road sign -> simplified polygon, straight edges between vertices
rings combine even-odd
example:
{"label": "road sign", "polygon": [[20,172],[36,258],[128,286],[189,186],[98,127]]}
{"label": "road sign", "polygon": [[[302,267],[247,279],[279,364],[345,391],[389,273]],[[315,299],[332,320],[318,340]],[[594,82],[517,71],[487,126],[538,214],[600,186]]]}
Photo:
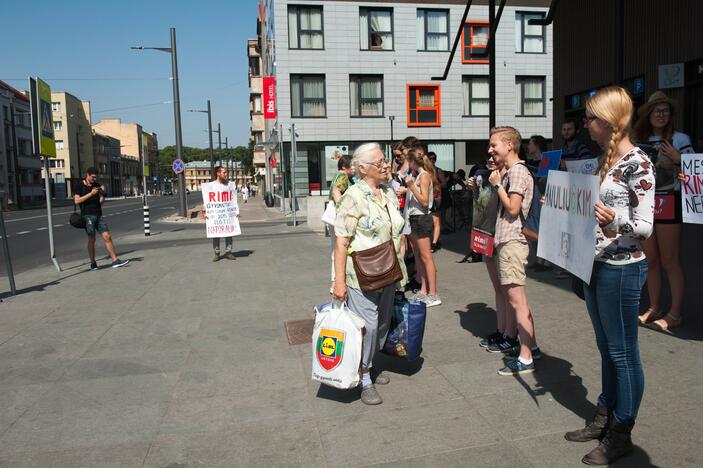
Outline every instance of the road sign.
{"label": "road sign", "polygon": [[172,166],[173,171],[177,174],[179,174],[183,172],[185,168],[185,166],[184,162],[180,159],[177,159],[173,161]]}

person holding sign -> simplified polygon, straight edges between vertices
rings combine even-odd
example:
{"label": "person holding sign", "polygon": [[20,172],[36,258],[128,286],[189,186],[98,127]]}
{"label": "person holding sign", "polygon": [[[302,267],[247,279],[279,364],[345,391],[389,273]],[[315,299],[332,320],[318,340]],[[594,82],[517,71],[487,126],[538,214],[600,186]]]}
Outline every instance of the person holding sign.
{"label": "person holding sign", "polygon": [[233,236],[240,233],[238,220],[239,212],[237,201],[237,191],[235,185],[228,180],[227,170],[222,166],[216,166],[215,171],[216,177],[214,181],[203,185],[202,189],[205,206],[201,213],[206,222],[207,237],[212,237],[214,253],[213,262],[221,260],[220,251],[221,237],[225,237],[225,246],[226,252],[223,257],[229,260],[236,260],[236,256],[232,253]]}
{"label": "person holding sign", "polygon": [[[665,331],[681,326],[681,311],[684,295],[684,275],[680,259],[680,252],[682,225],[681,185],[677,179],[677,173],[681,171],[681,153],[694,153],[690,138],[681,132],[674,131],[672,119],[676,106],[676,102],[670,99],[660,90],[651,95],[647,103],[638,109],[639,118],[635,126],[635,134],[639,145],[650,157],[655,166],[656,172],[655,222],[653,235],[643,243],[649,269],[647,279],[650,307],[640,317],[640,323],[659,330]],[[666,271],[671,291],[671,307],[666,315],[659,309],[661,292],[662,267]]]}
{"label": "person holding sign", "polygon": [[592,322],[601,359],[602,390],[598,399],[596,416],[585,428],[565,433],[566,440],[577,442],[599,439],[601,444],[582,458],[584,463],[592,465],[606,465],[632,452],[631,431],[635,422],[644,390],[644,379],[638,344],[638,314],[640,294],[647,273],[647,264],[640,242],[651,235],[653,226],[655,177],[651,161],[641,149],[633,145],[628,135],[633,106],[632,101],[626,90],[620,87],[609,87],[600,90],[587,101],[584,122],[591,136],[605,151],[598,173],[600,177],[600,200],[594,207],[597,229],[594,266],[590,284],[584,286],[585,301]]}
{"label": "person holding sign", "polygon": [[519,156],[518,152],[521,145],[521,136],[515,128],[505,126],[491,129],[488,153],[494,160],[498,166],[507,170],[503,175],[499,170],[494,170],[489,177],[489,182],[496,192],[500,202],[494,237],[500,283],[509,304],[514,312],[519,338],[519,344],[513,328],[506,328],[507,338],[510,344],[506,349],[519,347],[520,351],[518,357],[507,362],[507,366],[499,371],[499,375],[514,375],[534,372],[533,351],[536,346],[534,336],[534,326],[525,290],[526,270],[529,253],[527,240],[522,232],[523,220],[527,217],[533,197],[534,182],[529,170]]}

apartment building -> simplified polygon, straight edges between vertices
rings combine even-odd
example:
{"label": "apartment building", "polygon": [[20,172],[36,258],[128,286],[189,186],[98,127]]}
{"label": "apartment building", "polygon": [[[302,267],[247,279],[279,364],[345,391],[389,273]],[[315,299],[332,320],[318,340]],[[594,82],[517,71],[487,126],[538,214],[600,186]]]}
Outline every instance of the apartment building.
{"label": "apartment building", "polygon": [[[324,195],[336,170],[335,154],[350,152],[362,142],[377,141],[387,145],[410,135],[420,138],[438,155],[438,166],[446,170],[464,168],[485,157],[489,123],[488,42],[488,8],[485,2],[474,2],[465,24],[460,25],[466,2],[450,0],[435,2],[373,0],[361,2],[331,0],[327,1],[261,0],[259,11],[263,75],[276,77],[278,122],[284,127],[283,153],[287,159],[290,152],[290,125],[295,124],[297,136],[296,172],[293,177],[298,195]],[[516,0],[507,2],[496,35],[496,124],[515,126],[525,136],[536,134],[552,139],[552,27],[529,25],[529,19],[545,17],[550,1]],[[455,35],[461,25],[461,40],[445,81],[431,79],[443,74]],[[269,141],[272,128],[266,128]]]}
{"label": "apartment building", "polygon": [[30,104],[28,97],[23,93],[1,80],[0,82],[0,190],[4,195],[2,199],[2,208],[8,208],[17,209],[34,205],[41,203],[43,196],[40,167],[41,163],[40,158],[34,156],[33,151],[31,131]]}
{"label": "apartment building", "polygon": [[250,128],[250,146],[253,146],[253,164],[257,171],[266,166],[266,154],[264,145],[265,125],[263,110],[263,78],[262,73],[261,50],[258,39],[247,39],[248,70],[249,92]]}
{"label": "apartment building", "polygon": [[[94,165],[93,139],[90,101],[83,101],[67,92],[51,92],[54,133],[56,148],[56,158],[50,158],[50,181],[52,188],[52,195],[56,198],[72,197],[75,184],[82,179],[87,168]],[[46,176],[42,167],[42,177]]]}
{"label": "apartment building", "polygon": [[[120,141],[120,153],[123,157],[123,161],[129,166],[129,170],[123,171],[122,190],[125,195],[136,195],[143,193],[143,176],[147,176],[147,191],[153,193],[158,185],[159,165],[158,158],[158,139],[155,133],[146,132],[139,123],[124,123],[119,119],[104,119],[97,122],[92,126],[95,132],[112,137]],[[145,165],[143,170],[139,170],[138,174],[130,174],[131,168]],[[133,159],[135,163],[128,163],[127,159]]]}
{"label": "apartment building", "polygon": [[[210,161],[193,161],[186,163],[185,174],[185,185],[188,190],[193,191],[200,191],[203,183],[211,182],[214,178],[211,169],[211,165]],[[235,183],[240,188],[248,183],[254,183],[254,178],[243,169],[240,161],[215,161],[215,167],[221,165],[227,169],[229,180]]]}
{"label": "apartment building", "polygon": [[94,160],[94,165],[98,170],[98,182],[106,187],[108,197],[122,196],[122,192],[120,158],[120,141],[112,137],[94,132],[93,135]]}

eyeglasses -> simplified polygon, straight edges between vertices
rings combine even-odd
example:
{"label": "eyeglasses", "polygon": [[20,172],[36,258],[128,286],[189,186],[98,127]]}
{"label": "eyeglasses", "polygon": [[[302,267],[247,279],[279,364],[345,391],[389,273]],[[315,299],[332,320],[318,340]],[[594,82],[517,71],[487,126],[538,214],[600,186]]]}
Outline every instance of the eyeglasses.
{"label": "eyeglasses", "polygon": [[372,165],[380,169],[381,168],[385,165],[389,165],[390,163],[390,161],[386,159],[382,159],[382,160],[374,162],[363,162],[363,164]]}
{"label": "eyeglasses", "polygon": [[652,112],[652,114],[664,116],[667,116],[671,114],[671,110],[668,108],[660,108],[658,109],[654,109]]}
{"label": "eyeglasses", "polygon": [[599,119],[598,118],[597,116],[584,116],[582,120],[584,125],[588,125],[589,124],[595,120]]}

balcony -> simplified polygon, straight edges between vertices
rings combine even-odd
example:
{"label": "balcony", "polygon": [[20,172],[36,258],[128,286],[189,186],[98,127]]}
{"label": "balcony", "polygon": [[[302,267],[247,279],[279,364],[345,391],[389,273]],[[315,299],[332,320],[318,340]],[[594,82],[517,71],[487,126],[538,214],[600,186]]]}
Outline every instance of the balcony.
{"label": "balcony", "polygon": [[255,148],[253,152],[253,163],[255,166],[259,166],[261,167],[265,166],[266,162],[266,154],[264,150],[262,149],[257,149]]}
{"label": "balcony", "polygon": [[253,114],[251,117],[251,129],[252,133],[257,132],[263,132],[265,129],[264,122],[264,118],[262,114]]}
{"label": "balcony", "polygon": [[250,94],[262,94],[263,92],[263,78],[261,77],[254,77],[252,76],[250,80]]}
{"label": "balcony", "polygon": [[251,57],[261,57],[260,50],[258,43],[258,40],[248,40],[248,56]]}

